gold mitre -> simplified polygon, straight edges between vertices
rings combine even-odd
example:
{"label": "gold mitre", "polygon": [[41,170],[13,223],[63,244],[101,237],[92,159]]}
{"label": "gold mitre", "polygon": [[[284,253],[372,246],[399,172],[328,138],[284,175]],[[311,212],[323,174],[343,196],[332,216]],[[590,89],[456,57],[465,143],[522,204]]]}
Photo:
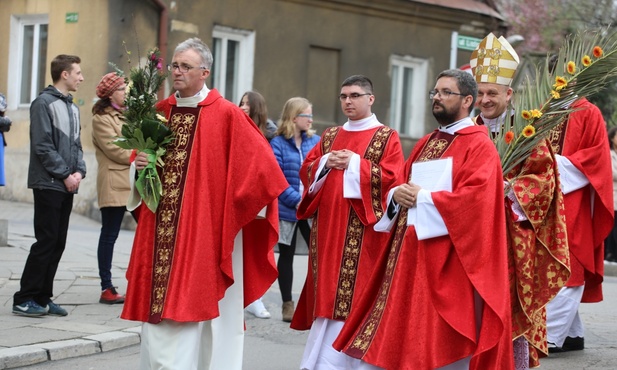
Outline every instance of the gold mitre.
{"label": "gold mitre", "polygon": [[509,86],[511,85],[517,67],[519,63],[519,58],[517,54],[510,44],[503,36],[496,38],[493,33],[489,33],[479,44],[477,48],[472,52],[471,56],[470,65],[472,69],[472,74],[478,83],[482,82],[486,82]]}

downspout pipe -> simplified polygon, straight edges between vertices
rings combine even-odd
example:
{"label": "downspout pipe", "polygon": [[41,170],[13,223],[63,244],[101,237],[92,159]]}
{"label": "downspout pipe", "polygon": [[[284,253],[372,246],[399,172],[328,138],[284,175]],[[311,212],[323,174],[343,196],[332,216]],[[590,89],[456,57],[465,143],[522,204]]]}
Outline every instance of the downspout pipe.
{"label": "downspout pipe", "polygon": [[[165,3],[161,0],[152,0],[154,4],[158,7],[159,11],[159,24],[158,43],[158,47],[163,58],[166,59],[167,57],[168,31],[168,25],[169,11]],[[159,100],[165,99],[163,87],[158,93]]]}

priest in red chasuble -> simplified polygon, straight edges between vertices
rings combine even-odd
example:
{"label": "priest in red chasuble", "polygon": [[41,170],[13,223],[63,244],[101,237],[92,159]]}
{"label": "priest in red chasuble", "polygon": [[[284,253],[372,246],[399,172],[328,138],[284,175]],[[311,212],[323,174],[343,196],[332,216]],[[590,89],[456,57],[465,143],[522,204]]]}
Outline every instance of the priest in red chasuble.
{"label": "priest in red chasuble", "polygon": [[[600,110],[586,99],[582,98],[572,104],[572,108],[576,110],[552,131],[549,138],[556,156],[564,198],[568,244],[570,253],[571,275],[566,287],[562,288],[557,296],[547,307],[547,323],[549,347],[549,352],[557,352],[584,349],[584,325],[579,316],[578,309],[581,302],[593,303],[603,300],[602,292],[604,240],[611,230],[614,221],[611,159],[605,123]],[[556,59],[551,58],[551,67],[555,68]]]}
{"label": "priest in red chasuble", "polygon": [[383,204],[388,189],[393,185],[397,172],[402,166],[404,159],[398,133],[394,130],[380,123],[371,111],[371,106],[375,100],[372,82],[365,76],[356,75],[348,78],[342,83],[339,97],[342,109],[349,120],[342,126],[332,127],[325,130],[319,142],[307,156],[300,170],[300,177],[305,189],[297,214],[299,219],[313,218],[309,249],[309,265],[307,278],[290,327],[299,330],[311,329],[300,368],[310,369],[350,368],[348,361],[353,359],[332,349],[331,345],[342,325],[357,304],[359,295],[368,282],[377,257],[386,246],[388,234],[374,232],[373,226],[382,216]]}
{"label": "priest in red chasuble", "polygon": [[[539,366],[539,354],[548,355],[548,346],[546,330],[546,305],[566,283],[570,275],[563,200],[557,170],[557,164],[549,142],[546,138],[536,145],[528,158],[504,176],[506,221],[508,238],[508,268],[512,309],[512,333],[515,368],[521,370]],[[471,57],[472,74],[478,84],[478,96],[476,104],[481,113],[476,117],[476,123],[487,127],[495,141],[499,140],[505,121],[512,121],[514,112],[510,107],[513,91],[511,86],[519,61],[517,53],[503,36],[498,38],[491,33],[481,41]],[[491,66],[499,66],[498,73],[491,73]]]}
{"label": "priest in red chasuble", "polygon": [[468,72],[447,69],[439,74],[435,87],[430,93],[434,115],[440,128],[418,141],[397,181],[398,186],[389,191],[386,214],[375,227],[376,231],[393,229],[388,250],[380,256],[375,272],[358,304],[351,313],[333,347],[378,368],[391,369],[509,369],[513,368],[503,183],[499,156],[485,128],[474,124],[469,115],[473,107],[477,92],[476,82]]}
{"label": "priest in red chasuble", "polygon": [[[288,186],[268,143],[254,123],[239,108],[205,85],[213,61],[211,51],[196,37],[180,43],[175,50],[170,68],[175,93],[156,105],[167,119],[175,138],[167,148],[161,175],[163,194],[155,214],[142,205],[127,274],[128,286],[122,319],[143,321],[141,343],[141,369],[175,369],[242,369],[244,320],[243,308],[264,294],[277,277],[272,248],[278,240],[277,196]],[[134,160],[138,171],[147,164],[147,156],[140,152]]]}

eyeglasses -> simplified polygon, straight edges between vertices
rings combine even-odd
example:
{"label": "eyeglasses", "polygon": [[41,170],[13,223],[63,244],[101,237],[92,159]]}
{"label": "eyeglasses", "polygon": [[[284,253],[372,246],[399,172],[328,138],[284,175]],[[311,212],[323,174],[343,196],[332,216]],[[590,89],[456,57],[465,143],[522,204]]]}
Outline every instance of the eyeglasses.
{"label": "eyeglasses", "polygon": [[204,67],[195,67],[185,64],[180,64],[174,63],[172,64],[167,66],[168,71],[172,72],[177,69],[180,73],[186,73],[195,68],[206,69],[208,68]]}
{"label": "eyeglasses", "polygon": [[429,99],[429,100],[433,100],[435,96],[439,95],[444,99],[448,98],[452,95],[464,96],[468,95],[454,92],[447,90],[440,91],[436,90],[431,90],[428,95]]}
{"label": "eyeglasses", "polygon": [[347,99],[348,98],[352,100],[355,100],[362,96],[371,95],[373,94],[369,93],[362,93],[364,94],[356,93],[352,93],[348,95],[344,94],[340,94],[338,98],[342,101],[346,101]]}
{"label": "eyeglasses", "polygon": [[313,115],[311,114],[298,114],[297,117],[313,118]]}

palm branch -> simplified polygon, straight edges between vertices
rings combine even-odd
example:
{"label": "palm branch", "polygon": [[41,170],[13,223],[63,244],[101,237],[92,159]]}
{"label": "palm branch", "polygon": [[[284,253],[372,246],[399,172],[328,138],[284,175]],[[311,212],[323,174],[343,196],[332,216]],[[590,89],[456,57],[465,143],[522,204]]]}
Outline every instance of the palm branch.
{"label": "palm branch", "polygon": [[513,104],[515,113],[511,121],[508,118],[494,138],[495,145],[500,155],[503,173],[507,174],[528,157],[535,146],[547,137],[549,133],[573,111],[571,104],[580,98],[587,97],[602,90],[617,74],[617,32],[609,28],[593,30],[582,30],[566,39],[557,56],[555,68],[550,68],[548,55],[543,66],[536,66],[535,78],[526,77]]}

